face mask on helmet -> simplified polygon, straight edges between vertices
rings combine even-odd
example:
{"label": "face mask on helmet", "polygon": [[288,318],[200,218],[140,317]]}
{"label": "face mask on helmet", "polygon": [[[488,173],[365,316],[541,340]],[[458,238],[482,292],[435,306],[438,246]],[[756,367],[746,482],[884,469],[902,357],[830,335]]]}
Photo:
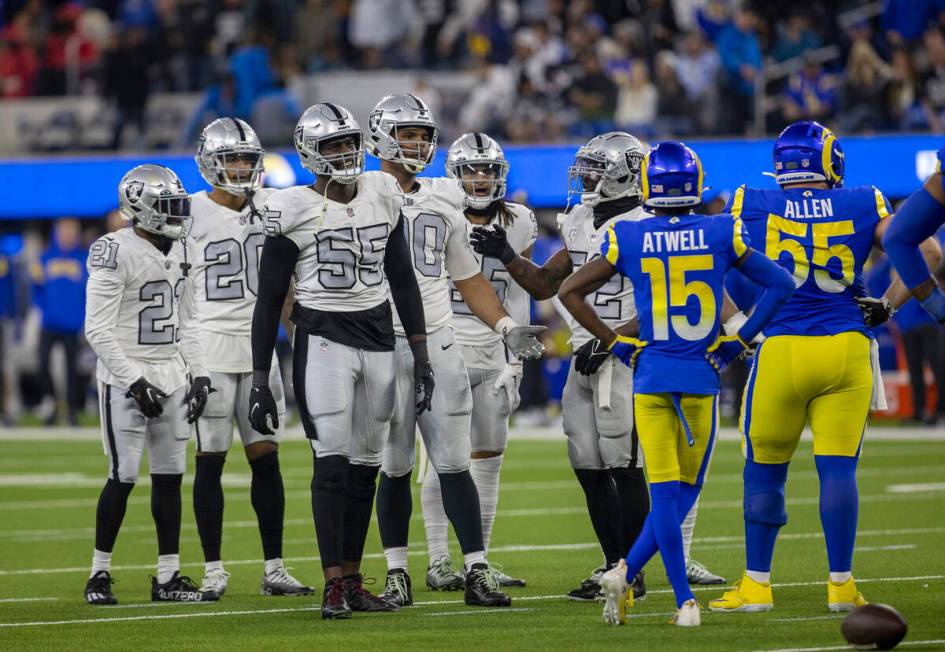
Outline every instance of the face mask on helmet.
{"label": "face mask on helmet", "polygon": [[364,153],[362,145],[362,138],[360,133],[349,133],[323,139],[316,144],[318,157],[316,174],[330,176],[333,182],[345,184],[354,183],[364,170]]}
{"label": "face mask on helmet", "polygon": [[261,178],[263,170],[263,157],[261,152],[251,151],[226,151],[217,153],[214,157],[216,177],[217,182],[216,186],[228,191],[245,191],[258,189],[261,184]]}
{"label": "face mask on helmet", "polygon": [[579,195],[582,204],[592,206],[603,200],[602,189],[605,180],[606,166],[606,161],[597,157],[583,156],[579,155],[568,171],[569,178],[568,201],[569,205],[574,195]]}
{"label": "face mask on helmet", "polygon": [[486,208],[493,202],[504,197],[506,188],[506,178],[508,167],[508,163],[504,161],[488,161],[457,164],[453,166],[451,176],[459,181],[466,198],[467,205],[475,208],[482,209]]}
{"label": "face mask on helmet", "polygon": [[183,197],[173,197],[159,198],[155,204],[152,210],[164,223],[159,233],[171,239],[177,239],[188,236],[192,225],[191,208],[191,200],[189,196]]}
{"label": "face mask on helmet", "polygon": [[396,145],[398,152],[392,159],[404,166],[407,171],[413,174],[419,173],[431,163],[435,152],[436,143],[438,134],[436,129],[428,126],[402,125],[394,125],[390,136]]}

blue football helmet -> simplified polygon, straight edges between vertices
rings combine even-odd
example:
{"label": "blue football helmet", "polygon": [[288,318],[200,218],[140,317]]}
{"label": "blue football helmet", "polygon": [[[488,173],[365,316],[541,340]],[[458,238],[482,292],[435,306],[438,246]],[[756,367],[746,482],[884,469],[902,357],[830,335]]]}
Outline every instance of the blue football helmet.
{"label": "blue football helmet", "polygon": [[844,171],[844,154],[838,139],[830,129],[815,121],[804,120],[793,123],[783,130],[776,141],[773,153],[776,180],[779,185],[817,181],[824,181],[832,188],[838,188],[842,186]]}
{"label": "blue football helmet", "polygon": [[669,141],[659,143],[650,149],[641,166],[641,185],[644,205],[650,208],[674,208],[700,205],[702,201],[703,181],[704,175],[701,162],[695,152],[681,142]]}

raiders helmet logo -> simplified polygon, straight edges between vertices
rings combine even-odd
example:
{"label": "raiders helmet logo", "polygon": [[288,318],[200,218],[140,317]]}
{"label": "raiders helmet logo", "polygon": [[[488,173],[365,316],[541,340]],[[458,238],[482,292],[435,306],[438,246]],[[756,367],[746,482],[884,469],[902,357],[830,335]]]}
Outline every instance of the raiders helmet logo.
{"label": "raiders helmet logo", "polygon": [[141,197],[145,186],[144,182],[134,180],[128,182],[125,187],[125,195],[129,202],[136,203]]}

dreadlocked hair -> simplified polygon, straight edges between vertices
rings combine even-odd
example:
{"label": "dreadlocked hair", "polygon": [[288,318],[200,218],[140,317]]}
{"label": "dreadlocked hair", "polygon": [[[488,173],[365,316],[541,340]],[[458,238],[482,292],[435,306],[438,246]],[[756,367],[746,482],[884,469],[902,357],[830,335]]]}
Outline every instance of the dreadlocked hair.
{"label": "dreadlocked hair", "polygon": [[503,198],[501,198],[492,202],[492,203],[489,207],[489,212],[495,215],[499,219],[500,225],[506,228],[512,224],[516,217],[514,212],[509,207]]}

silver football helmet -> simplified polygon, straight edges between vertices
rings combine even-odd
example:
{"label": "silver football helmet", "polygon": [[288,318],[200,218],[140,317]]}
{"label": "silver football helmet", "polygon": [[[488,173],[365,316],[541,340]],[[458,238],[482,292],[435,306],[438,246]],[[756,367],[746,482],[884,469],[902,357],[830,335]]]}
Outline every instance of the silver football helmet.
{"label": "silver football helmet", "polygon": [[[399,163],[411,174],[418,174],[431,163],[435,154],[437,141],[439,132],[431,111],[423,100],[411,94],[387,95],[378,103],[370,114],[367,135],[369,152],[378,158]],[[427,129],[430,135],[429,143],[419,140],[406,141],[399,137],[398,130],[407,127],[419,127]]]}
{"label": "silver football helmet", "polygon": [[447,176],[457,180],[465,196],[465,202],[467,206],[481,210],[486,208],[495,201],[504,197],[506,193],[509,164],[500,145],[485,133],[476,132],[463,134],[453,142],[449,149],[445,168]]}
{"label": "silver football helmet", "polygon": [[154,164],[145,164],[134,168],[124,175],[118,186],[119,204],[120,215],[145,231],[175,240],[186,236],[191,227],[190,197],[175,172],[165,166]]}
{"label": "silver football helmet", "polygon": [[[363,132],[358,123],[346,108],[330,103],[320,103],[309,107],[300,118],[294,131],[294,141],[302,166],[316,175],[329,176],[333,182],[345,184],[355,183],[364,170]],[[339,147],[344,141],[351,140],[349,148]],[[323,154],[322,149],[327,145],[331,151]]]}
{"label": "silver football helmet", "polygon": [[580,194],[580,203],[592,207],[602,202],[611,201],[625,197],[642,195],[640,171],[641,163],[645,155],[644,147],[638,139],[628,133],[615,131],[596,136],[578,150],[574,164],[568,169],[569,179],[568,201],[569,205],[573,195]]}
{"label": "silver football helmet", "polygon": [[247,195],[259,189],[262,183],[263,161],[265,152],[256,134],[249,124],[240,119],[227,117],[215,120],[203,129],[198,143],[195,160],[202,176],[212,187],[221,189],[235,195]]}

